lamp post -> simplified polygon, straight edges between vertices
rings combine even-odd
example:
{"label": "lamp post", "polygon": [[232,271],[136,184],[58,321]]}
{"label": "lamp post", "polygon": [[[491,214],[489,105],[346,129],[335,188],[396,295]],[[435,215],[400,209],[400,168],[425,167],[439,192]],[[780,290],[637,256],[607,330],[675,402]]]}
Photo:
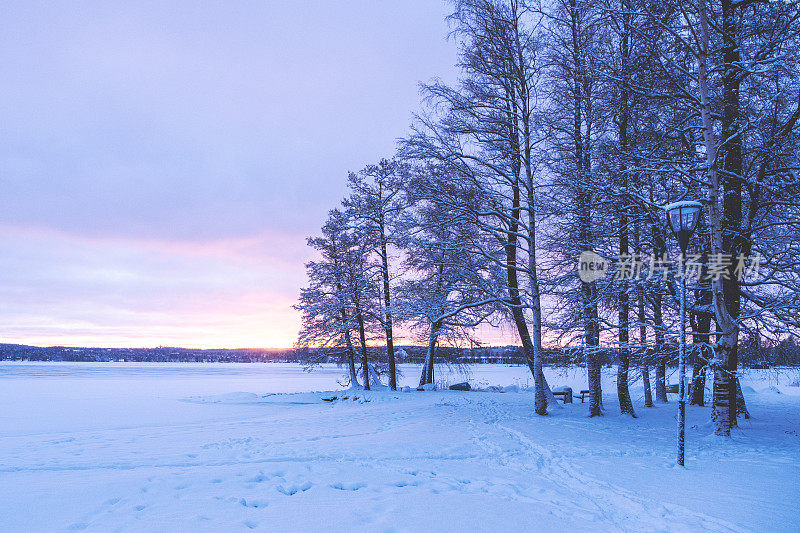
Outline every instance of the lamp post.
{"label": "lamp post", "polygon": [[677,464],[683,467],[685,451],[685,413],[686,393],[685,389],[686,309],[685,258],[690,237],[695,230],[700,217],[702,203],[695,201],[680,201],[665,206],[669,226],[678,241],[681,251],[680,294],[680,327],[679,350],[679,406],[677,436],[678,443]]}

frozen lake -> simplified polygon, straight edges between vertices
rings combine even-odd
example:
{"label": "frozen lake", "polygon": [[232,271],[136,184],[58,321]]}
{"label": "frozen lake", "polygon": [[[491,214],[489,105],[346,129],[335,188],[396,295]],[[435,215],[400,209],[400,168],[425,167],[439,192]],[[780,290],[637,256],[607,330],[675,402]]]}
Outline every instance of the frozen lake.
{"label": "frozen lake", "polygon": [[[743,386],[752,416],[727,442],[710,435],[709,408],[689,407],[687,415],[687,469],[674,467],[675,403],[644,409],[639,382],[631,386],[639,419],[618,416],[613,371],[604,372],[606,417],[588,419],[586,406],[579,403],[552,410],[548,418],[533,417],[531,392],[341,392],[342,370],[330,365],[309,372],[290,364],[39,363],[0,362],[0,480],[0,531],[273,531],[417,531],[422,527],[437,531],[575,529],[590,531],[795,531],[800,518],[800,390],[797,370],[744,372]],[[438,368],[437,377],[447,383],[468,380],[474,386],[529,384],[528,368],[477,364],[466,373]],[[546,370],[551,384],[585,388],[585,369]],[[416,385],[419,366],[404,364],[401,384]],[[338,390],[336,402],[321,400],[334,394],[311,391]]]}
{"label": "frozen lake", "polygon": [[[152,423],[161,424],[182,420],[200,421],[209,416],[208,410],[180,400],[190,397],[221,394],[234,392],[267,393],[290,393],[340,389],[344,370],[332,365],[321,365],[308,372],[300,364],[266,363],[115,363],[47,362],[0,362],[0,422],[0,436],[49,431],[70,431],[105,424],[111,427]],[[455,368],[438,370],[438,379],[452,383],[469,379],[473,385],[512,384],[524,385],[530,382],[527,366],[476,365],[464,373]],[[420,369],[419,365],[400,365],[401,372],[400,385],[417,386]]]}

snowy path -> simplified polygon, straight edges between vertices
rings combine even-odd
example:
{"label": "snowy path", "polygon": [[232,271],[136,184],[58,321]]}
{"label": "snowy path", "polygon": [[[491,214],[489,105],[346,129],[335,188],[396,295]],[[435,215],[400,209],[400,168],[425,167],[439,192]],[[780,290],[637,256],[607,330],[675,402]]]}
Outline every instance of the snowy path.
{"label": "snowy path", "polygon": [[[13,409],[0,415],[0,526],[1,531],[246,531],[250,529],[303,531],[522,530],[654,531],[795,531],[800,518],[800,390],[781,385],[782,395],[769,391],[767,382],[754,382],[749,399],[754,418],[726,444],[708,436],[707,408],[689,409],[687,469],[673,467],[674,405],[639,410],[637,421],[615,415],[615,397],[606,396],[607,417],[588,420],[584,404],[572,404],[546,418],[532,418],[530,393],[453,392],[361,393],[328,404],[319,393],[272,394],[235,392],[261,384],[231,377],[229,384],[143,380],[124,390],[117,375],[112,386],[95,376],[78,387],[65,389],[52,380],[3,379],[0,373],[0,400]],[[64,416],[29,420],[30,412],[46,412],[35,396],[62,399],[49,410],[64,410]],[[499,379],[494,368],[474,380]],[[504,374],[510,384],[516,368]]]}

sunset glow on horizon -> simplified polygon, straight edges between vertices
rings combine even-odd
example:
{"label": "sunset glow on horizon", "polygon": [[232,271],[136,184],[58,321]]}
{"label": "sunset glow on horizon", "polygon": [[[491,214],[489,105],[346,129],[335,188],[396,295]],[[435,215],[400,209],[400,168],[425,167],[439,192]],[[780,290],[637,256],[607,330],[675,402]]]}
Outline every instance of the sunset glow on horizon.
{"label": "sunset glow on horizon", "polygon": [[[301,237],[265,234],[248,239],[208,241],[200,243],[75,236],[52,231],[1,227],[0,238],[17,249],[16,264],[5,258],[8,283],[24,289],[30,296],[5,321],[3,341],[23,344],[107,347],[151,347],[160,345],[202,348],[228,347],[291,347],[300,321],[290,306],[295,302],[291,291],[280,288],[299,286],[303,281],[303,271],[292,267],[305,261],[307,253]],[[273,247],[283,250],[282,258],[274,257],[270,252]]]}

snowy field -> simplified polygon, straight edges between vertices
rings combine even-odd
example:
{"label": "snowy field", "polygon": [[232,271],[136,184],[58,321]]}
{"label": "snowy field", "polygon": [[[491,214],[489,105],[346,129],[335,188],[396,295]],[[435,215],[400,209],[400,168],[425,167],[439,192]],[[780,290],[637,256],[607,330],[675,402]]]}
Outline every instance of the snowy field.
{"label": "snowy field", "polygon": [[[742,383],[752,416],[727,442],[711,436],[707,408],[688,407],[686,469],[674,467],[675,403],[644,409],[640,383],[632,386],[639,419],[619,417],[611,370],[604,377],[606,417],[589,420],[585,404],[568,405],[545,418],[533,417],[531,392],[338,392],[336,402],[321,401],[335,394],[309,392],[340,389],[341,370],[328,366],[307,373],[295,364],[0,363],[0,531],[419,531],[615,531],[798,531],[800,527],[800,390],[797,371],[748,371]],[[526,385],[529,381],[527,367],[473,366],[467,379],[476,387]],[[585,388],[585,370],[549,371],[550,385]],[[418,367],[403,365],[403,384],[414,385],[418,379]],[[466,377],[441,368],[437,377],[452,384]]]}

